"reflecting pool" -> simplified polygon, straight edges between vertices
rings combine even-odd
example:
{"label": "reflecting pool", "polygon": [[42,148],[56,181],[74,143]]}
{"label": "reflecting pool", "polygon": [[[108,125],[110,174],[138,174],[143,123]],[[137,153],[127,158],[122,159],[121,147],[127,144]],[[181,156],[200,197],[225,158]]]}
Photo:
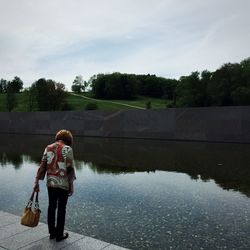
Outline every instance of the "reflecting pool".
{"label": "reflecting pool", "polygon": [[[102,139],[86,138],[79,137],[74,140],[75,165],[77,170],[77,180],[75,184],[75,194],[68,201],[66,225],[69,230],[132,249],[250,249],[250,145],[244,144],[224,144],[156,141],[152,140]],[[31,192],[36,172],[44,147],[53,140],[53,136],[1,135],[0,150],[0,201],[0,210],[15,214],[21,215]],[[41,182],[40,203],[42,214],[41,220],[46,223],[47,203],[47,194],[45,182]]]}

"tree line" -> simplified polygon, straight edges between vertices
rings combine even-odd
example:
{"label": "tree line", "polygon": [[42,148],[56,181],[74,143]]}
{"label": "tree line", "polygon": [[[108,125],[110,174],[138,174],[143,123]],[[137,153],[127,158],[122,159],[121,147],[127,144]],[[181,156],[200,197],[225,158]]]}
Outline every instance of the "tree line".
{"label": "tree line", "polygon": [[179,80],[173,79],[169,79],[148,74],[148,75],[123,74],[118,72],[110,74],[99,74],[92,77],[90,82],[94,98],[107,99],[135,99],[138,95],[161,98],[167,100],[168,105],[174,107],[193,107],[216,106],[241,105],[250,105],[250,57],[238,63],[228,63],[223,65],[218,69],[213,72],[206,70],[200,72],[196,71],[187,76],[180,77]]}
{"label": "tree line", "polygon": [[250,58],[244,60],[239,63],[229,63],[225,64],[215,71],[213,72],[206,71],[198,72],[194,72],[187,76],[180,78],[175,90],[176,96],[176,106],[189,106],[193,107],[214,106],[244,105],[250,105]]}
{"label": "tree line", "polygon": [[[49,111],[62,110],[66,110],[70,109],[70,108],[66,100],[67,94],[65,90],[65,85],[61,83],[58,83],[50,79],[46,80],[45,78],[41,78],[34,82],[31,87],[27,88],[23,91],[24,95],[24,100],[27,105],[27,111]],[[8,111],[12,111],[17,105],[17,100],[16,96],[23,88],[23,83],[21,79],[16,76],[12,81],[8,81],[3,79],[0,80],[0,93],[6,93],[6,107]]]}
{"label": "tree line", "polygon": [[23,81],[17,76],[16,75],[12,81],[8,81],[4,79],[0,79],[0,93],[6,93],[6,106],[8,110],[9,111],[10,111],[15,107],[17,103],[15,94],[20,92],[23,88]]}
{"label": "tree line", "polygon": [[99,74],[92,78],[91,85],[93,94],[95,98],[106,99],[125,99],[129,100],[134,99],[139,95],[144,96],[159,98],[164,98],[172,100],[175,96],[175,91],[178,81],[174,79],[168,79],[154,75],[146,75],[124,74],[117,72],[110,74]]}
{"label": "tree line", "polygon": [[[71,87],[72,91],[77,93],[86,92],[89,88],[93,98],[104,99],[117,99],[132,100],[140,96],[160,98],[166,100],[166,107],[194,107],[217,106],[240,105],[250,105],[250,57],[238,63],[226,63],[216,70],[212,72],[205,70],[201,72],[196,71],[187,76],[181,76],[178,80],[166,78],[148,74],[144,75],[129,74],[116,72],[109,74],[101,74],[93,75],[88,81],[84,81],[81,75],[76,76]],[[28,104],[28,111],[69,110],[70,106],[67,102],[67,92],[64,84],[56,82],[50,79],[41,78],[33,83],[30,87],[23,90],[23,83],[21,79],[16,76],[13,80],[9,81],[2,79],[0,81],[0,93],[6,93],[6,106],[9,111],[13,110],[17,104],[16,101],[16,94],[23,91]]]}

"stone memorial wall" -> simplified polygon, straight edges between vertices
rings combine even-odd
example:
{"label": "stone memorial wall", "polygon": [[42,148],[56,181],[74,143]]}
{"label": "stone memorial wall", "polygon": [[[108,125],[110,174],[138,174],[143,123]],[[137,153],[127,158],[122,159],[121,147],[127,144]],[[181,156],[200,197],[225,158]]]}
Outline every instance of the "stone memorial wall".
{"label": "stone memorial wall", "polygon": [[68,111],[46,112],[0,112],[0,133],[35,134],[54,134],[59,130],[63,128],[71,130],[74,136],[99,137],[136,138],[171,140],[205,141],[212,142],[231,142],[250,143],[250,107],[246,106],[240,107],[218,107],[196,108],[173,108],[161,110],[129,110],[107,111]]}

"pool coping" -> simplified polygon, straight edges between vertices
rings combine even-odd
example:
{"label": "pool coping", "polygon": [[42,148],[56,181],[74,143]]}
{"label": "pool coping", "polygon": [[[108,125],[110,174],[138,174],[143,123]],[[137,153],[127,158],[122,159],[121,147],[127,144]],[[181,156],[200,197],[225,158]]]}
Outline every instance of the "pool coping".
{"label": "pool coping", "polygon": [[69,238],[63,241],[59,242],[49,239],[48,230],[48,226],[44,223],[40,223],[37,227],[33,228],[27,227],[20,224],[20,217],[0,210],[0,250],[32,249],[37,250],[61,249],[66,250],[82,250],[80,249],[89,250],[127,250],[125,248],[96,239],[83,235],[69,231]]}

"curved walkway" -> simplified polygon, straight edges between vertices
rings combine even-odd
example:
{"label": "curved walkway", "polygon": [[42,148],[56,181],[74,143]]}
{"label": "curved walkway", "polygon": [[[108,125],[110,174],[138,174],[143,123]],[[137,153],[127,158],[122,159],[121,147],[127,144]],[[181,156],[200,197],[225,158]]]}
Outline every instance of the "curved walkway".
{"label": "curved walkway", "polygon": [[96,99],[92,98],[82,95],[72,93],[68,93],[75,96],[82,97],[82,98],[98,102],[105,102],[114,104],[124,106],[130,107],[132,108],[145,110],[146,109],[138,106],[127,104],[122,103],[118,102],[103,100]]}

